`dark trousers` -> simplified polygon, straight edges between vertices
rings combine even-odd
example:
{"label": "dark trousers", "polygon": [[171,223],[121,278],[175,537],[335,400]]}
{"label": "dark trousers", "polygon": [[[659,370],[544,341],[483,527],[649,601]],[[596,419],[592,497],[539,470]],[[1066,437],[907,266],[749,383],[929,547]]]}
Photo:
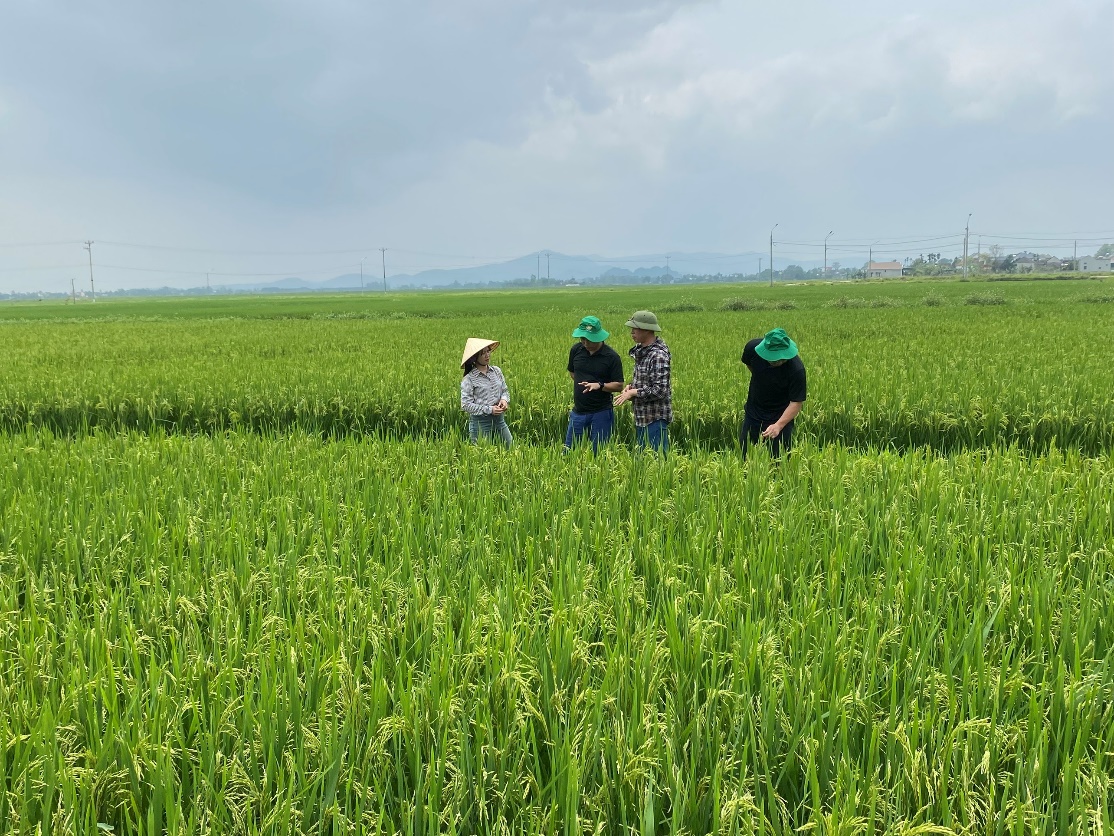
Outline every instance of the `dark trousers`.
{"label": "dark trousers", "polygon": [[746,415],[740,430],[740,441],[744,458],[750,446],[761,442],[769,444],[772,457],[777,458],[784,452],[788,452],[792,446],[792,436],[795,422],[790,422],[780,433],[777,438],[767,441],[761,439],[761,433],[774,422],[758,422]]}

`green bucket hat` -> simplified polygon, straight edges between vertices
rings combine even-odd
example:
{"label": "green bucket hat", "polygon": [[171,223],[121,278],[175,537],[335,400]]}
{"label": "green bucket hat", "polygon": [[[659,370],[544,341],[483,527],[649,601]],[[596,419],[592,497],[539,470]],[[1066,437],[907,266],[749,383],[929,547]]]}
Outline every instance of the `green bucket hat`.
{"label": "green bucket hat", "polygon": [[581,321],[577,328],[572,333],[573,338],[585,338],[592,342],[602,342],[608,339],[610,335],[607,331],[603,329],[600,319],[594,316],[586,316]]}
{"label": "green bucket hat", "polygon": [[656,315],[649,311],[636,311],[626,323],[627,328],[628,327],[657,332],[662,331]]}
{"label": "green bucket hat", "polygon": [[763,339],[755,348],[756,353],[765,360],[770,361],[787,360],[798,356],[798,346],[787,334],[783,329],[777,328],[768,332]]}

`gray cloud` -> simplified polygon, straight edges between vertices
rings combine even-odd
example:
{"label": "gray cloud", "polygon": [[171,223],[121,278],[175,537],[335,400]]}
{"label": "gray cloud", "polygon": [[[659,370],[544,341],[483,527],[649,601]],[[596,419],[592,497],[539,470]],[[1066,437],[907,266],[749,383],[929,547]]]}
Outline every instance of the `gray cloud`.
{"label": "gray cloud", "polygon": [[[638,37],[639,31],[668,16],[674,4],[623,3],[600,16],[585,5],[434,2],[361,6],[353,3],[203,3],[169,7],[142,3],[20,5],[3,46],[4,75],[24,79],[16,88],[21,110],[44,118],[34,144],[44,159],[90,169],[125,167],[215,181],[278,204],[321,205],[352,198],[354,185],[396,186],[426,168],[437,152],[469,139],[505,141],[521,129],[521,112],[549,90],[587,100],[583,57]],[[35,30],[51,33],[51,50],[24,34]],[[55,131],[62,120],[74,130]]]}
{"label": "gray cloud", "polygon": [[[365,5],[341,0],[165,6],[131,2],[73,4],[18,0],[7,7],[0,42],[0,217],[9,241],[87,237],[230,249],[319,250],[390,244],[401,250],[512,255],[541,247],[608,253],[678,249],[744,250],[760,244],[774,219],[806,239],[839,223],[849,236],[949,229],[971,211],[998,229],[1114,228],[1101,187],[1114,176],[1107,144],[1113,126],[1114,76],[1107,68],[1108,34],[1114,30],[1114,1],[929,3],[912,15],[875,0],[839,8],[817,1],[756,7],[725,3],[468,0]],[[209,256],[155,254],[134,262],[205,270]],[[35,281],[0,271],[0,288]],[[35,261],[3,251],[8,266]],[[260,267],[259,259],[243,257],[236,269]],[[151,282],[120,273],[119,284]]]}

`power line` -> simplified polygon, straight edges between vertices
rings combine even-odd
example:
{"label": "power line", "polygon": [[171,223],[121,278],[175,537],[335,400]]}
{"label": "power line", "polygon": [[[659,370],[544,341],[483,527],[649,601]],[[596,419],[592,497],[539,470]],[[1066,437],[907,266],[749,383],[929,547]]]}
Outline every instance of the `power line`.
{"label": "power line", "polygon": [[341,267],[310,269],[295,269],[277,272],[223,272],[199,270],[181,270],[161,268],[152,268],[107,264],[102,263],[101,268],[133,272],[197,276],[207,273],[212,276],[228,278],[247,277],[290,277],[294,274],[315,275],[321,275],[343,271],[349,264]]}
{"label": "power line", "polygon": [[84,243],[80,241],[55,241],[51,242],[26,242],[0,243],[0,248],[30,248],[37,247],[76,245]]}
{"label": "power line", "polygon": [[225,255],[283,256],[298,255],[348,255],[367,251],[367,247],[352,249],[305,251],[254,250],[236,250],[197,248],[109,241],[99,241],[104,246],[110,246],[135,249]]}
{"label": "power line", "polygon": [[73,263],[71,264],[39,266],[17,267],[0,267],[0,272],[19,272],[32,271],[55,270],[71,270],[80,268],[85,266],[84,263]]}

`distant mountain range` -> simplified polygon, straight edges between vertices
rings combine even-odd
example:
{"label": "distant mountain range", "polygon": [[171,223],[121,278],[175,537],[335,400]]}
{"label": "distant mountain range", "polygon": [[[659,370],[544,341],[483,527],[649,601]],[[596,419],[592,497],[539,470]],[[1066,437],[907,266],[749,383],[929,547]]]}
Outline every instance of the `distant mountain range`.
{"label": "distant mountain range", "polygon": [[[541,278],[564,282],[603,278],[617,281],[654,279],[669,276],[679,277],[687,275],[749,275],[757,272],[761,252],[728,255],[712,253],[685,253],[630,256],[621,258],[569,255],[549,251],[540,253]],[[538,275],[539,253],[533,253],[509,261],[471,267],[427,270],[412,274],[388,275],[388,288],[441,288],[453,286],[472,286],[527,281]],[[235,291],[262,290],[287,291],[353,290],[361,288],[361,275],[350,273],[319,281],[293,277],[261,282],[221,285],[222,289]],[[363,286],[370,290],[381,289],[382,279],[366,273]]]}

